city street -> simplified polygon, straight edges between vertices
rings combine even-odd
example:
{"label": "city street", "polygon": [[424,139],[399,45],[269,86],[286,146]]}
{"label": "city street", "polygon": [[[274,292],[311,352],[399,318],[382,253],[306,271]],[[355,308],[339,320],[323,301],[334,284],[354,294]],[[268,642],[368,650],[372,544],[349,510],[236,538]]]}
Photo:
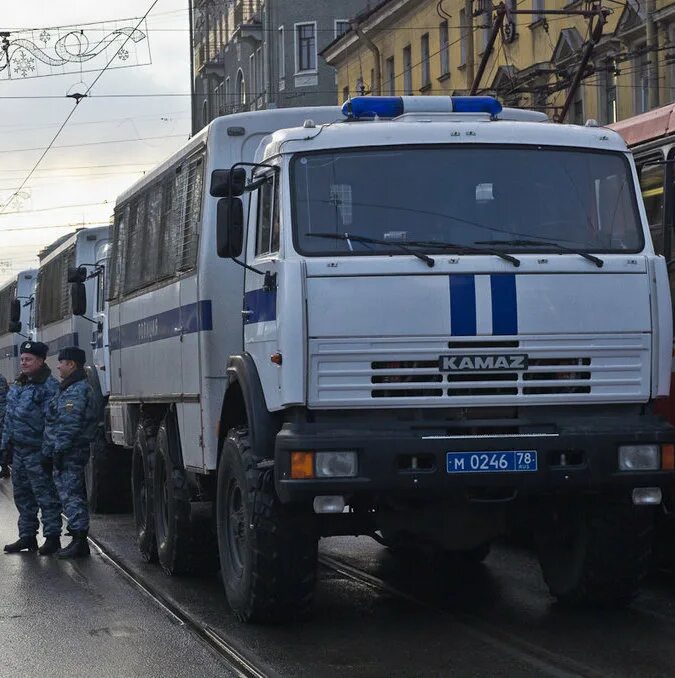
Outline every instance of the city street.
{"label": "city street", "polygon": [[[109,561],[93,548],[90,560],[61,561],[53,557],[40,557],[36,553],[0,554],[0,634],[3,646],[0,674],[5,678],[80,676],[120,677],[142,676],[162,678],[189,676],[235,675],[220,658],[196,637],[186,631],[175,617],[129,583]],[[0,486],[0,538],[3,544],[16,539],[16,513],[11,496],[11,483],[3,480]]]}
{"label": "city street", "polygon": [[[134,544],[131,516],[94,516],[92,535],[107,556],[94,547],[92,559],[69,563],[28,554],[0,558],[3,587],[1,631],[8,648],[1,675],[204,676],[218,675],[317,676],[439,676],[446,675],[497,676],[541,675],[562,676],[671,676],[675,650],[671,640],[675,618],[675,577],[666,573],[652,574],[640,598],[626,610],[567,610],[551,602],[535,560],[528,551],[504,546],[495,549],[483,565],[468,571],[457,567],[441,571],[426,563],[400,563],[369,538],[333,538],[322,542],[320,575],[313,615],[306,621],[283,627],[245,626],[234,620],[225,601],[217,575],[201,578],[168,578],[155,566],[141,562]],[[8,484],[3,482],[0,496],[1,534],[5,542],[13,538],[15,513]]]}

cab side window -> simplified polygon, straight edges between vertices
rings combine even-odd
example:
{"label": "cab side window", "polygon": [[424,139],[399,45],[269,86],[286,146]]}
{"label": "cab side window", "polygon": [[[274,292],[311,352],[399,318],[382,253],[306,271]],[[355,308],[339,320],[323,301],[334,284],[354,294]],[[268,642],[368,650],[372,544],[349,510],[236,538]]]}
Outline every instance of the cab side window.
{"label": "cab side window", "polygon": [[665,254],[664,204],[664,196],[666,165],[662,162],[654,165],[655,161],[660,161],[661,157],[650,157],[643,162],[640,167],[640,184],[649,226],[656,254]]}
{"label": "cab side window", "polygon": [[280,230],[278,206],[277,182],[275,174],[269,174],[258,190],[257,213],[256,245],[255,252],[256,256],[261,256],[279,251],[280,235]]}

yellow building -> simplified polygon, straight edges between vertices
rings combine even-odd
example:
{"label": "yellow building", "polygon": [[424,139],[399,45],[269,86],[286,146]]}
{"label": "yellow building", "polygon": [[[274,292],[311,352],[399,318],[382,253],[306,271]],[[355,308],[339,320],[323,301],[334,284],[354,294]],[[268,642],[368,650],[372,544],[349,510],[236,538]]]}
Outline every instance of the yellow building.
{"label": "yellow building", "polygon": [[[351,29],[322,50],[322,57],[337,70],[338,93],[344,98],[361,93],[402,94],[460,94],[469,92],[492,30],[496,6],[487,0],[386,0],[352,20]],[[607,124],[675,100],[675,4],[659,0],[607,2],[609,15],[578,90],[572,101],[565,121],[582,123],[590,117]],[[551,14],[550,10],[583,11],[591,8],[590,3],[561,0],[507,0],[509,11],[488,59],[478,92],[494,94],[507,105],[531,107],[547,111],[552,118],[560,112],[591,31],[598,20],[579,15]],[[550,13],[538,14],[512,13],[513,7],[520,12],[537,10]]]}

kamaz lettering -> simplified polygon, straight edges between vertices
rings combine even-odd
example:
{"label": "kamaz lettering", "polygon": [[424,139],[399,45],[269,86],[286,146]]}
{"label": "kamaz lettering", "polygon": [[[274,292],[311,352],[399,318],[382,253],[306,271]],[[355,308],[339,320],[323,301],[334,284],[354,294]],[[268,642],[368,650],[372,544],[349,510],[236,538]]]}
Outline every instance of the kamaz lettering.
{"label": "kamaz lettering", "polygon": [[439,369],[442,371],[486,371],[509,370],[526,370],[528,366],[528,357],[525,353],[516,355],[470,355],[440,356],[439,361]]}

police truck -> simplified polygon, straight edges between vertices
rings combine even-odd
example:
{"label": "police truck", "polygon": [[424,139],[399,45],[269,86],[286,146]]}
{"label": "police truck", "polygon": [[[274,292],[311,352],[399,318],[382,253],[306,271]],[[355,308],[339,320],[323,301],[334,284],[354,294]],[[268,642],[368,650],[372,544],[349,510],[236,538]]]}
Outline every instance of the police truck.
{"label": "police truck", "polygon": [[671,305],[665,260],[654,253],[633,159],[618,134],[603,128],[550,124],[540,112],[506,109],[491,97],[371,97],[352,98],[341,108],[288,109],[243,113],[216,119],[176,154],[120,196],[116,204],[107,283],[110,365],[107,435],[116,450],[131,450],[133,507],[140,553],[174,575],[219,562],[226,596],[236,616],[246,622],[290,619],[307,612],[315,585],[318,539],[335,535],[370,535],[397,553],[448,554],[471,563],[485,558],[491,542],[514,527],[534,530],[543,574],[553,596],[567,602],[625,603],[634,596],[644,573],[655,511],[671,507],[674,475],[674,430],[654,413],[654,403],[669,392],[672,339]]}
{"label": "police truck", "polygon": [[104,405],[109,392],[109,352],[107,346],[107,326],[104,294],[105,272],[110,246],[108,225],[79,229],[73,233],[62,236],[40,252],[35,297],[36,316],[34,338],[49,345],[47,361],[54,374],[59,351],[66,346],[76,346],[85,351],[87,375],[101,406],[101,424],[98,437],[92,446],[91,460],[85,469],[89,503],[92,510],[99,512],[117,512],[131,509],[129,474],[124,471],[129,468],[131,456],[112,449],[103,424]]}

